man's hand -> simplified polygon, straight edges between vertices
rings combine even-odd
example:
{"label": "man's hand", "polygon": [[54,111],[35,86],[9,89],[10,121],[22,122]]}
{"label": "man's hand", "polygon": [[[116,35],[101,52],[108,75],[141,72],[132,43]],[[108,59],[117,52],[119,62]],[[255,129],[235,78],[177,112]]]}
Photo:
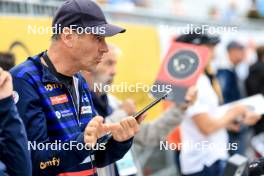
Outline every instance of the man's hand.
{"label": "man's hand", "polygon": [[245,118],[244,116],[242,123],[249,126],[255,125],[261,118],[261,116],[257,114],[256,113],[251,111],[247,111],[245,114]]}
{"label": "man's hand", "polygon": [[0,99],[3,99],[8,97],[12,95],[13,87],[12,82],[12,78],[10,74],[6,71],[4,71],[0,66]]}
{"label": "man's hand", "polygon": [[132,115],[136,112],[136,108],[135,103],[132,99],[127,99],[125,100],[124,100],[120,106],[122,110],[123,109],[127,114],[127,115],[131,116]]}
{"label": "man's hand", "polygon": [[227,125],[229,126],[225,127],[230,131],[235,132],[239,132],[240,128],[241,127],[239,123],[231,123]]}
{"label": "man's hand", "polygon": [[[130,116],[120,121],[119,123],[105,124],[110,132],[112,133],[114,140],[118,141],[119,142],[123,142],[133,137],[139,130],[140,126],[136,119],[134,117]],[[142,122],[143,118],[143,117],[139,119],[141,119]],[[143,116],[145,115],[141,115]]]}
{"label": "man's hand", "polygon": [[96,144],[98,139],[110,132],[112,135],[114,140],[118,141],[119,142],[123,142],[131,138],[138,132],[140,127],[140,123],[143,121],[147,114],[143,114],[137,121],[134,117],[130,116],[124,119],[117,123],[112,123],[104,124],[103,121],[103,117],[99,116],[94,117],[88,124],[85,129],[84,134],[84,143],[90,147],[94,147]]}
{"label": "man's hand", "polygon": [[108,132],[107,129],[103,123],[103,117],[99,116],[97,116],[93,118],[87,125],[84,132],[84,140],[85,144],[89,146],[90,147],[94,147],[98,141],[96,140],[100,138]]}

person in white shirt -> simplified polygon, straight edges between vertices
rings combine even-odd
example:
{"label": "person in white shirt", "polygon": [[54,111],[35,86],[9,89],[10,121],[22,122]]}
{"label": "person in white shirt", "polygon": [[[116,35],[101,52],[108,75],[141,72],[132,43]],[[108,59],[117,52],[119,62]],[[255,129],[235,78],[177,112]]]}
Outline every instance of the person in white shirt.
{"label": "person in white shirt", "polygon": [[199,78],[197,84],[198,95],[197,100],[187,111],[181,126],[181,134],[182,146],[179,159],[181,172],[183,176],[222,176],[225,168],[225,162],[228,157],[228,150],[236,149],[236,144],[228,144],[228,138],[226,128],[235,129],[239,128],[239,124],[234,122],[240,116],[244,117],[241,123],[253,125],[261,118],[253,112],[249,112],[246,107],[237,105],[238,106],[233,107],[224,114],[217,113],[217,110],[222,100],[221,91],[216,79],[210,68],[210,62],[214,56],[214,48],[220,40],[217,36],[211,36],[207,34],[193,33],[182,35],[176,39],[177,42],[181,42],[198,45],[202,45],[208,48],[209,56],[209,62],[207,63],[207,67],[204,72]]}

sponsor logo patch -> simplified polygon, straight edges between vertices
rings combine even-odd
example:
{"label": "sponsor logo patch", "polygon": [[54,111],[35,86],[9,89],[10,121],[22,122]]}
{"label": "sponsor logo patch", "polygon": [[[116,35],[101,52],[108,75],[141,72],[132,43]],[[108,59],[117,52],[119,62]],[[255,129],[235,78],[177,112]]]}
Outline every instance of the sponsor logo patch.
{"label": "sponsor logo patch", "polygon": [[58,119],[62,118],[61,117],[61,113],[58,111],[55,112],[55,113]]}
{"label": "sponsor logo patch", "polygon": [[82,97],[82,102],[89,102],[89,101],[88,97],[86,93],[84,93]]}
{"label": "sponsor logo patch", "polygon": [[91,106],[82,106],[81,109],[81,114],[93,113],[92,112]]}
{"label": "sponsor logo patch", "polygon": [[68,98],[66,94],[62,94],[64,95],[55,96],[51,97],[50,98],[52,105],[61,104],[65,103],[69,101]]}
{"label": "sponsor logo patch", "polygon": [[51,167],[55,166],[56,167],[60,165],[60,158],[53,157],[52,160],[51,160],[44,162],[40,162],[40,169],[43,169],[41,170],[48,168],[46,167]]}
{"label": "sponsor logo patch", "polygon": [[64,117],[72,116],[73,114],[74,113],[70,110],[64,110],[60,111],[56,111],[55,113],[58,119],[60,119],[61,117],[65,118]]}
{"label": "sponsor logo patch", "polygon": [[62,84],[59,84],[56,83],[52,84],[47,84],[45,87],[46,90],[49,91],[53,91],[55,89],[62,89],[63,85],[62,87]]}

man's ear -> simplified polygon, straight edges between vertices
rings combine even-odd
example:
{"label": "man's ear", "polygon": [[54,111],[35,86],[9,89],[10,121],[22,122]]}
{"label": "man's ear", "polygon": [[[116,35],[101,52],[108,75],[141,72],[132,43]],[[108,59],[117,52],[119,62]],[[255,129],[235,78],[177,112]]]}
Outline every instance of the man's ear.
{"label": "man's ear", "polygon": [[73,43],[74,37],[76,37],[74,32],[69,28],[68,27],[65,27],[64,26],[63,31],[61,35],[61,39],[62,41],[67,47],[71,48],[73,47]]}

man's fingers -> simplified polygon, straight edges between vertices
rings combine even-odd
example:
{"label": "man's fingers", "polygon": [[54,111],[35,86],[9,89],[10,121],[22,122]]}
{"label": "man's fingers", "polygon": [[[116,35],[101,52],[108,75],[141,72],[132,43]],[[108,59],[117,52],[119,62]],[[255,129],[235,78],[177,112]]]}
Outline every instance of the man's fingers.
{"label": "man's fingers", "polygon": [[97,138],[100,138],[107,133],[108,133],[107,129],[105,128],[103,122],[101,125],[100,123],[97,129]]}
{"label": "man's fingers", "polygon": [[132,117],[129,117],[125,119],[120,122],[120,126],[121,125],[123,130],[119,133],[123,133],[122,137],[124,138],[122,139],[128,139],[134,136],[139,130],[139,125],[136,119]]}
{"label": "man's fingers", "polygon": [[88,124],[88,126],[98,127],[101,123],[102,124],[104,119],[102,118],[104,117],[99,116],[95,116]]}
{"label": "man's fingers", "polygon": [[127,132],[127,136],[128,138],[134,136],[139,130],[139,125],[136,120],[129,120],[131,119],[127,120],[127,124],[129,128],[128,128]]}
{"label": "man's fingers", "polygon": [[103,126],[103,117],[99,116],[96,116],[88,123],[85,129],[84,136],[84,140],[86,144],[87,142],[90,146],[94,146],[96,143],[98,138],[99,138],[106,133],[105,132]]}
{"label": "man's fingers", "polygon": [[102,116],[96,116],[91,120],[98,123],[99,124],[103,123],[104,119]]}
{"label": "man's fingers", "polygon": [[248,111],[245,115],[246,115],[244,119],[243,118],[243,123],[247,125],[251,125],[249,126],[254,125],[261,119],[261,116],[253,112]]}
{"label": "man's fingers", "polygon": [[[114,123],[104,124],[104,128],[108,130],[108,131],[112,133],[113,137],[115,140],[120,142],[125,141],[129,139],[135,135],[139,130],[139,126],[140,126],[137,121],[134,117],[131,116],[124,119],[118,123]],[[144,114],[143,117],[147,115],[145,114]]]}
{"label": "man's fingers", "polygon": [[114,123],[112,124],[107,124],[109,129],[113,136],[115,140],[120,141],[122,141],[125,137],[123,133],[124,133],[123,130],[123,129],[120,123]]}
{"label": "man's fingers", "polygon": [[138,119],[137,117],[137,121],[139,124],[146,118],[147,114],[148,113],[146,113],[142,114]]}
{"label": "man's fingers", "polygon": [[112,132],[117,131],[121,130],[122,127],[121,127],[119,123],[108,123],[110,124],[105,124],[103,125],[105,129],[109,132],[110,132],[114,133]]}
{"label": "man's fingers", "polygon": [[134,128],[138,126],[138,124],[137,120],[133,117],[130,117],[126,119],[130,128]]}
{"label": "man's fingers", "polygon": [[92,147],[96,145],[97,139],[96,137],[92,136],[85,136],[84,139],[85,144],[89,146],[90,147]]}
{"label": "man's fingers", "polygon": [[86,129],[85,132],[86,135],[91,136],[95,134],[96,134],[97,130],[96,127],[90,127]]}

